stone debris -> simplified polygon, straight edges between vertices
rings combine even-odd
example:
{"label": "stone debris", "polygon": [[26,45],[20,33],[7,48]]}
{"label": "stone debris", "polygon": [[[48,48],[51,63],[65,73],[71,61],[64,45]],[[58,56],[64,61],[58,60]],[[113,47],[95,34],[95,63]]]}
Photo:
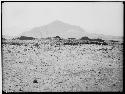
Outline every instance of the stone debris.
{"label": "stone debris", "polygon": [[37,42],[39,43],[35,46],[30,43],[26,45],[18,45],[4,44],[2,45],[3,70],[3,90],[6,92],[76,92],[81,91],[79,92],[94,91],[102,92],[109,91],[123,91],[123,79],[122,71],[123,67],[122,64],[123,56],[122,47],[118,46],[114,47],[110,45],[102,45],[90,44],[76,45],[70,46],[72,45],[63,45],[56,47],[49,44],[40,44],[40,42]]}

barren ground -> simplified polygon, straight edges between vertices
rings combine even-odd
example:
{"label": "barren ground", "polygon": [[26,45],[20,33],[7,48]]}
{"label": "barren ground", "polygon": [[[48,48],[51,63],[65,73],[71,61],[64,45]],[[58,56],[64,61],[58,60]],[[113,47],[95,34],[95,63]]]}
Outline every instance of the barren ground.
{"label": "barren ground", "polygon": [[3,44],[3,70],[2,68],[3,74],[3,91],[8,92],[64,92],[62,91],[71,92],[75,92],[80,91],[84,92],[89,91],[122,91],[123,89],[123,54],[122,47],[121,45],[117,46],[100,45],[90,44],[76,45],[72,46],[68,45],[64,45],[57,47],[51,46],[47,44],[45,45],[42,44],[38,47],[33,46],[29,44],[27,45],[17,45]]}

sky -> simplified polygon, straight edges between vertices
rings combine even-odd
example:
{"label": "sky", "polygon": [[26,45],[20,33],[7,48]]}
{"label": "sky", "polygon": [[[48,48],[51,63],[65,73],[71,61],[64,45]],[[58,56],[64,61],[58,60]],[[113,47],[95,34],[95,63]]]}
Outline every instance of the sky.
{"label": "sky", "polygon": [[68,23],[72,25],[76,25],[81,27],[82,28],[87,32],[98,34],[110,35],[117,36],[123,36],[123,6],[122,2],[6,2],[2,4],[2,33],[3,35],[12,36],[16,36],[23,32],[31,30],[32,28],[41,26],[46,25],[56,20],[59,20],[63,22]]}

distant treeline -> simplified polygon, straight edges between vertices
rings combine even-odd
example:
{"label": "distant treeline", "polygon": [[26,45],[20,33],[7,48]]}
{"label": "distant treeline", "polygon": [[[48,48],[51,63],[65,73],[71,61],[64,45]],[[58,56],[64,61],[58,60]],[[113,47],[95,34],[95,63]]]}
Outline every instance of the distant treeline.
{"label": "distant treeline", "polygon": [[[49,44],[56,45],[77,45],[86,44],[90,44],[105,45],[109,45],[107,44],[109,43],[104,40],[99,38],[95,39],[91,39],[85,36],[86,37],[81,37],[80,39],[72,38],[64,39],[58,36],[54,37],[51,37],[43,39],[45,40],[48,39],[46,40],[51,40],[52,43]],[[21,40],[19,41],[23,40],[21,41],[32,40],[30,41],[34,40],[38,40],[36,38],[24,36],[19,37],[11,40],[15,41],[13,40]],[[9,42],[10,44],[15,45],[22,45],[19,43],[13,42]],[[119,41],[110,40],[111,43],[114,42],[112,43],[117,42]],[[6,39],[4,38],[3,38],[2,39],[4,44]],[[54,42],[52,42],[53,39]]]}

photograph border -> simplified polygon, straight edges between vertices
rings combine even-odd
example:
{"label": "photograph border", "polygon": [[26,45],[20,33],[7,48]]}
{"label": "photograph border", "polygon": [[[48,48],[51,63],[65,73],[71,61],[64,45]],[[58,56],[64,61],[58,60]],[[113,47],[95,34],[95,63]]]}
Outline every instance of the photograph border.
{"label": "photograph border", "polygon": [[[84,3],[87,2],[88,3],[88,2],[91,2],[94,3],[95,2],[97,3],[98,2],[98,3],[101,2],[102,4],[103,2],[122,2],[123,3],[123,6],[125,4],[124,1],[1,1],[1,69],[0,70],[1,70],[1,73],[3,73],[3,70],[2,71],[3,63],[2,62],[3,62],[2,55],[3,55],[3,52],[2,52],[2,23],[3,23],[3,19],[2,18],[3,18],[3,15],[2,15],[2,4],[8,2],[11,3],[12,2],[13,3],[13,2],[25,2],[25,3],[34,2],[35,3],[35,2],[53,2],[54,3],[54,2],[60,2],[61,3],[61,2],[65,2],[65,3],[71,3],[71,2],[74,2],[75,3],[75,2],[78,2],[81,3],[84,2]],[[124,21],[123,21],[123,56],[124,56]],[[124,85],[123,85],[123,91],[118,93],[123,93],[124,92]],[[123,20],[124,20],[124,8],[123,8]],[[123,77],[124,77],[124,71],[125,71],[125,69],[123,68]],[[2,76],[1,78],[3,79],[3,77],[2,74],[0,76]],[[2,93],[5,93],[5,92],[3,92],[3,90],[1,90],[2,91]],[[124,57],[123,57],[123,62],[124,62]],[[3,82],[2,82],[2,87],[3,87]],[[124,67],[124,63],[123,63],[123,67]],[[23,93],[23,92],[20,92],[20,93]],[[27,92],[24,92],[24,93],[27,93]],[[84,92],[81,92],[81,93],[84,93]],[[113,93],[113,92],[110,92],[110,93]],[[37,92],[34,92],[37,93]],[[90,92],[87,92],[90,93]],[[123,79],[124,80],[124,79]],[[124,81],[123,81],[124,82]],[[42,93],[43,93],[43,92]],[[80,92],[79,92],[80,93]],[[93,92],[92,93],[93,93]],[[98,93],[98,92],[97,92]],[[109,92],[108,92],[109,93]]]}

